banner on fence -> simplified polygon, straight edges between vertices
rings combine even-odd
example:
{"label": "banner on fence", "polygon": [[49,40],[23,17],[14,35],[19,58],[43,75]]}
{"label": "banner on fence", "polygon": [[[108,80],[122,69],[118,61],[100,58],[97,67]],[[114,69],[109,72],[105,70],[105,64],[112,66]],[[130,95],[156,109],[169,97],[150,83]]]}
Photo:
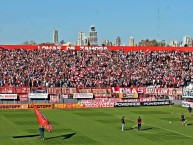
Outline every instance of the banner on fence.
{"label": "banner on fence", "polygon": [[66,99],[68,99],[68,95],[66,95],[62,94],[61,97],[61,98]]}
{"label": "banner on fence", "polygon": [[152,87],[147,87],[145,88],[144,89],[144,94],[155,95],[157,95],[158,94],[157,89],[158,88]]}
{"label": "banner on fence", "polygon": [[15,92],[15,87],[0,87],[0,93],[5,94],[14,94]]}
{"label": "banner on fence", "polygon": [[193,102],[182,101],[182,107],[187,107],[191,106],[193,109]]}
{"label": "banner on fence", "polygon": [[62,89],[60,88],[48,88],[47,91],[48,94],[62,94]]}
{"label": "banner on fence", "polygon": [[69,94],[77,93],[77,89],[75,88],[62,88],[62,94],[66,94],[71,95]]}
{"label": "banner on fence", "polygon": [[31,93],[46,93],[46,87],[32,87],[31,89]]}
{"label": "banner on fence", "polygon": [[114,107],[129,107],[136,106],[140,106],[140,102],[116,102],[118,103],[114,103]]}
{"label": "banner on fence", "polygon": [[111,93],[111,89],[92,89],[93,94],[95,97],[96,98],[111,98],[112,97]]}
{"label": "banner on fence", "polygon": [[17,99],[17,94],[0,94],[0,99]]}
{"label": "banner on fence", "polygon": [[28,102],[28,94],[18,94],[20,102]]}
{"label": "banner on fence", "polygon": [[93,93],[74,93],[73,96],[73,98],[85,99],[88,98],[93,98]]}
{"label": "banner on fence", "polygon": [[79,93],[92,93],[92,90],[90,89],[84,89],[78,88],[77,91]]}
{"label": "banner on fence", "polygon": [[193,90],[188,89],[184,88],[183,87],[183,91],[182,98],[193,98]]}
{"label": "banner on fence", "polygon": [[29,93],[28,96],[28,98],[33,99],[31,98],[36,99],[42,99],[40,98],[44,99],[42,98],[48,98],[48,94],[46,93]]}
{"label": "banner on fence", "polygon": [[126,93],[128,94],[123,93],[119,93],[119,98],[124,98],[133,99],[137,99],[138,97],[138,93]]}
{"label": "banner on fence", "polygon": [[16,93],[19,94],[26,94],[30,93],[30,88],[28,87],[16,87]]}
{"label": "banner on fence", "polygon": [[114,102],[91,102],[89,103],[83,103],[85,106],[85,108],[113,108],[114,106]]}
{"label": "banner on fence", "polygon": [[[35,104],[36,105],[38,109],[52,109],[52,104]],[[23,106],[23,110],[24,108],[29,109],[33,109],[34,104],[25,104]],[[28,106],[25,106],[26,105]]]}
{"label": "banner on fence", "polygon": [[21,109],[21,104],[0,104],[0,109]]}
{"label": "banner on fence", "polygon": [[50,95],[50,103],[58,103],[59,101],[59,95]]}
{"label": "banner on fence", "polygon": [[170,101],[154,101],[150,102],[141,102],[141,106],[159,106],[166,105],[170,105],[173,103]]}
{"label": "banner on fence", "polygon": [[144,88],[143,87],[135,88],[131,88],[127,87],[127,88],[116,87],[112,87],[112,93],[118,94],[121,93],[128,94],[132,94],[136,93],[140,94],[144,93]]}
{"label": "banner on fence", "polygon": [[73,103],[69,104],[56,104],[55,103],[54,108],[59,109],[72,109],[81,108],[85,108],[85,105],[76,103]]}

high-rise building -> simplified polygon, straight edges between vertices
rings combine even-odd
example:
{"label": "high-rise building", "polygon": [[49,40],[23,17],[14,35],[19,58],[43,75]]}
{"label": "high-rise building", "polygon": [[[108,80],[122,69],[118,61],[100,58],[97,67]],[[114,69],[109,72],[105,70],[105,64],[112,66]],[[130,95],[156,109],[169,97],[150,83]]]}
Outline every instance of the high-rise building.
{"label": "high-rise building", "polygon": [[87,46],[88,46],[88,38],[86,37],[84,37],[84,45]]}
{"label": "high-rise building", "polygon": [[98,44],[98,38],[96,30],[95,32],[95,28],[96,27],[92,26],[91,25],[90,30],[88,37],[88,45],[93,46],[97,46]]}
{"label": "high-rise building", "polygon": [[169,45],[175,47],[178,45],[178,44],[177,40],[172,40]]}
{"label": "high-rise building", "polygon": [[135,38],[131,36],[129,39],[129,46],[134,46],[135,44],[134,39]]}
{"label": "high-rise building", "polygon": [[183,46],[188,45],[189,45],[190,37],[186,35],[183,37]]}
{"label": "high-rise building", "polygon": [[112,42],[108,41],[110,40],[103,39],[102,42],[102,46],[112,46],[113,45]]}
{"label": "high-rise building", "polygon": [[79,32],[78,37],[78,44],[76,45],[80,46],[84,46],[85,44],[85,33],[83,32]]}
{"label": "high-rise building", "polygon": [[104,39],[102,41],[102,46],[107,46],[107,41],[108,40]]}
{"label": "high-rise building", "polygon": [[53,36],[53,42],[54,44],[58,44],[59,40],[58,42],[58,30],[55,30]]}
{"label": "high-rise building", "polygon": [[115,45],[117,46],[121,46],[121,38],[118,36],[116,39]]}
{"label": "high-rise building", "polygon": [[189,46],[193,46],[193,39],[191,39],[189,44],[191,45]]}

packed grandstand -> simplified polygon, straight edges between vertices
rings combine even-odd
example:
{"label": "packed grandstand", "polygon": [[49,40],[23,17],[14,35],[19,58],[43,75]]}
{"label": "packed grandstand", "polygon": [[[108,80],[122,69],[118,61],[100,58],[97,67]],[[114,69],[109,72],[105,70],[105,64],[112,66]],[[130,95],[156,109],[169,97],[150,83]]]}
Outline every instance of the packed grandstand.
{"label": "packed grandstand", "polygon": [[26,49],[8,49],[0,48],[0,86],[20,86],[37,87],[41,86],[52,87],[75,87],[79,88],[100,87],[114,87],[118,86],[123,87],[141,87],[154,86],[162,88],[169,87],[177,88],[189,85],[193,80],[193,64],[192,62],[193,56],[192,52],[174,50],[168,51],[162,51],[161,47],[159,51],[153,51],[149,49],[145,50],[130,51],[118,50],[110,50],[106,49],[100,50],[76,50],[68,49],[70,50],[54,49],[36,49],[32,50]]}
{"label": "packed grandstand", "polygon": [[[193,82],[193,55],[192,48],[188,47],[181,47],[177,48],[173,47],[88,47],[40,46],[34,45],[30,46],[2,45],[0,48],[0,86],[1,100],[14,99],[24,102],[32,99],[48,99],[49,102],[60,102],[62,98],[89,99],[95,98],[116,98],[111,103],[124,101],[131,102],[153,101],[157,98],[170,99],[178,99],[182,97],[182,89]],[[92,100],[80,100],[85,103]],[[185,93],[191,93],[188,89]]]}

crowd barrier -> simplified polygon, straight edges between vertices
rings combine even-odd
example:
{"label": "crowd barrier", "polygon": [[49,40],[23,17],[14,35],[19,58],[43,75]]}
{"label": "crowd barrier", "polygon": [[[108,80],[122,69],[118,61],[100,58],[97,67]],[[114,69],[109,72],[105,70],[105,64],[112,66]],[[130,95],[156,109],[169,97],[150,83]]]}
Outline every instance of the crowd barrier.
{"label": "crowd barrier", "polygon": [[50,103],[58,103],[63,99],[71,98],[78,99],[88,99],[107,98],[111,98],[132,99],[137,99],[141,98],[140,96],[169,96],[173,96],[177,97],[182,96],[183,93],[182,88],[163,88],[147,87],[129,88],[131,87],[124,88],[120,87],[104,88],[64,88],[66,87],[60,88],[49,88],[43,87],[39,88],[33,87],[32,88],[26,87],[0,87],[0,100],[18,100],[21,102],[28,102],[30,98],[31,99],[45,99],[49,100]]}

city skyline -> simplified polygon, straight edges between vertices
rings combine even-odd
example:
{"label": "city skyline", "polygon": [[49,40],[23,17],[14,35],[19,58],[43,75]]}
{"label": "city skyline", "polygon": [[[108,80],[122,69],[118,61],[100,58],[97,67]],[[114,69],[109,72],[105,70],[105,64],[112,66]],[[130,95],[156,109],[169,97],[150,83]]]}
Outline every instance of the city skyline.
{"label": "city skyline", "polygon": [[41,1],[35,0],[20,0],[16,1],[6,0],[1,0],[0,19],[1,19],[0,28],[0,44],[20,44],[25,41],[29,41],[33,40],[37,43],[46,42],[52,42],[53,32],[55,28],[59,31],[59,41],[63,40],[66,42],[76,43],[77,39],[77,33],[81,31],[85,32],[85,34],[89,34],[89,28],[92,24],[96,27],[98,36],[98,44],[100,45],[103,39],[114,41],[120,35],[121,43],[128,45],[129,36],[134,36],[136,43],[143,39],[149,39],[164,40],[168,43],[173,40],[182,41],[184,36],[187,35],[191,38],[193,37],[193,32],[191,28],[193,21],[191,18],[193,15],[191,8],[193,1],[189,0],[172,0],[168,1],[160,0],[138,0],[134,1],[130,0],[126,0],[114,1],[116,0],[106,1],[99,0],[91,3],[87,0],[79,1],[71,0],[73,1],[58,0],[54,1],[48,0]]}

